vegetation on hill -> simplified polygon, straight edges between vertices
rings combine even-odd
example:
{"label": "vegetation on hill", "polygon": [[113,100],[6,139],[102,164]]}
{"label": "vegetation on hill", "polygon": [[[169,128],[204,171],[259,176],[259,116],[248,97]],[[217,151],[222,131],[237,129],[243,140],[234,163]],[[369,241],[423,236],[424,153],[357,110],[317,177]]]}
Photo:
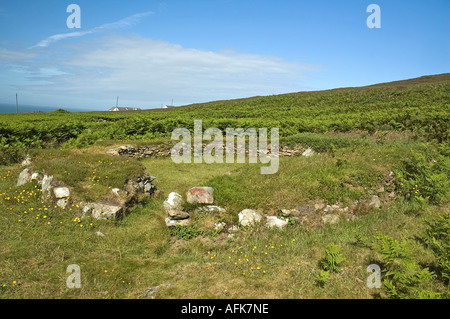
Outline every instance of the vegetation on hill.
{"label": "vegetation on hill", "polygon": [[305,92],[199,104],[173,109],[164,112],[150,111],[127,113],[105,112],[70,113],[70,117],[63,112],[20,114],[3,114],[0,118],[0,164],[18,161],[29,148],[40,148],[56,146],[62,146],[67,148],[88,146],[100,140],[143,140],[159,137],[168,137],[175,128],[183,127],[193,130],[194,120],[202,119],[204,127],[216,127],[222,130],[227,128],[278,127],[282,138],[305,132],[322,133],[331,131],[346,132],[356,130],[363,130],[371,133],[381,130],[412,131],[419,136],[440,142],[448,141],[450,132],[449,110],[450,92],[450,74],[441,75],[360,88],[349,88],[315,92]]}

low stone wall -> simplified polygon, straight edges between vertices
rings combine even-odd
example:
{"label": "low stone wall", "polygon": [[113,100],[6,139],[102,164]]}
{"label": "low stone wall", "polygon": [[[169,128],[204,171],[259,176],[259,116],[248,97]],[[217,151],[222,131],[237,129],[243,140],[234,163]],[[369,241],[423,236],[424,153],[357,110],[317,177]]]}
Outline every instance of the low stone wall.
{"label": "low stone wall", "polygon": [[[172,146],[168,145],[162,146],[156,146],[136,147],[132,145],[123,145],[108,150],[107,154],[115,156],[128,156],[129,158],[133,158],[140,159],[154,157],[167,157],[171,155],[171,150]],[[311,148],[307,148],[298,145],[294,147],[284,146],[280,147],[279,152],[279,156],[285,157],[302,156],[311,156],[316,154]],[[259,151],[270,156],[272,154],[271,149],[269,144],[267,151]],[[245,149],[245,154],[248,155],[248,149]],[[203,144],[202,148],[203,148],[208,144]],[[235,153],[239,150],[235,147]],[[192,154],[194,149],[191,149]],[[225,155],[225,149],[224,152]]]}

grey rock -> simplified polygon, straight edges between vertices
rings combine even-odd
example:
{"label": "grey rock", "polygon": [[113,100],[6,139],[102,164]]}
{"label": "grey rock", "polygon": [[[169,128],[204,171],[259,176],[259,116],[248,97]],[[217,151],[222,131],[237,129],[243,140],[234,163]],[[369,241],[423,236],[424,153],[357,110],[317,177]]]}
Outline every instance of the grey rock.
{"label": "grey rock", "polygon": [[66,198],[70,197],[70,192],[69,188],[65,187],[58,187],[53,189],[54,194],[57,199]]}
{"label": "grey rock", "polygon": [[170,209],[166,210],[166,211],[169,217],[174,220],[181,220],[186,219],[190,217],[189,213],[185,212],[181,210],[177,210]]}
{"label": "grey rock", "polygon": [[195,210],[196,212],[203,213],[201,212],[208,213],[212,213],[214,214],[227,212],[226,211],[225,209],[218,206],[212,205],[208,205],[206,206],[200,207]]}
{"label": "grey rock", "polygon": [[164,202],[163,205],[167,213],[169,209],[170,210],[176,210],[181,211],[183,208],[183,203],[184,203],[183,199],[181,195],[175,192],[171,192],[168,197]]}
{"label": "grey rock", "polygon": [[377,208],[377,209],[381,207],[381,202],[378,196],[377,195],[373,195],[368,205],[370,207]]}
{"label": "grey rock", "polygon": [[141,298],[146,299],[155,299],[155,295],[158,289],[164,286],[168,287],[172,287],[174,285],[171,283],[167,284],[164,284],[152,287],[148,289],[142,294]]}
{"label": "grey rock", "polygon": [[170,228],[171,227],[175,227],[177,225],[181,226],[185,226],[189,225],[190,222],[189,219],[177,220],[172,219],[168,217],[165,219],[166,226]]}
{"label": "grey rock", "polygon": [[271,228],[272,228],[276,227],[280,229],[284,228],[288,225],[288,221],[285,220],[277,217],[275,216],[268,216],[266,219],[266,227]]}
{"label": "grey rock", "polygon": [[123,208],[119,206],[110,205],[104,204],[100,204],[94,203],[92,209],[91,213],[92,217],[96,219],[103,220],[119,219],[122,217],[123,213]]}
{"label": "grey rock", "polygon": [[67,206],[68,202],[67,198],[61,198],[57,200],[56,205],[61,208],[65,208]]}
{"label": "grey rock", "polygon": [[25,168],[19,175],[18,180],[16,186],[20,186],[24,185],[32,180],[31,179],[32,174],[30,170],[31,169]]}
{"label": "grey rock", "polygon": [[215,222],[215,226],[214,229],[216,230],[223,229],[226,224],[227,223],[221,222],[217,222],[216,224]]}
{"label": "grey rock", "polygon": [[27,166],[31,165],[32,161],[31,163],[31,158],[28,154],[25,159],[22,161],[21,165],[23,166]]}
{"label": "grey rock", "polygon": [[51,193],[52,186],[53,176],[50,176],[44,175],[42,182],[42,197],[44,200],[50,197]]}
{"label": "grey rock", "polygon": [[235,233],[239,231],[239,227],[235,225],[232,225],[232,226],[228,228],[228,232],[231,233]]}
{"label": "grey rock", "polygon": [[259,213],[251,209],[245,209],[238,214],[239,218],[239,221],[242,226],[250,226],[255,224],[256,223],[261,221],[262,219],[262,215]]}
{"label": "grey rock", "polygon": [[338,223],[339,219],[339,216],[335,214],[327,214],[323,216],[322,217],[322,222],[326,224],[334,224]]}
{"label": "grey rock", "polygon": [[312,156],[316,154],[314,150],[311,148],[309,148],[305,150],[302,154],[302,156],[308,157]]}

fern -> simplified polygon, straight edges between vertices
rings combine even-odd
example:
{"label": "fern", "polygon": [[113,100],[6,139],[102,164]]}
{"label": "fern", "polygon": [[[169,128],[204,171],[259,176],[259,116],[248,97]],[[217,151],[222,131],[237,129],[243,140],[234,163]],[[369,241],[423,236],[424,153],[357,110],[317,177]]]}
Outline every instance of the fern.
{"label": "fern", "polygon": [[330,244],[324,251],[324,256],[320,261],[319,263],[322,269],[326,271],[336,272],[340,272],[341,270],[341,265],[345,260],[344,256],[341,253],[339,247],[334,244]]}

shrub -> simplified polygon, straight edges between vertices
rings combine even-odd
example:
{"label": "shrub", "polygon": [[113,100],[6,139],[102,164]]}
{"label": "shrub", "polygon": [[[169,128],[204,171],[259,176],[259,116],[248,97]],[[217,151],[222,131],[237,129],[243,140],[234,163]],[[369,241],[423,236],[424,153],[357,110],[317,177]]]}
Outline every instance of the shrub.
{"label": "shrub", "polygon": [[419,298],[429,296],[429,292],[425,287],[431,280],[435,278],[435,274],[426,268],[422,269],[417,262],[412,256],[411,243],[406,240],[399,241],[383,234],[379,234],[374,238],[379,242],[375,243],[375,248],[381,255],[381,261],[385,265],[383,282],[389,297],[402,299],[415,298]]}
{"label": "shrub", "polygon": [[437,218],[427,222],[428,228],[425,233],[424,240],[426,244],[433,252],[436,258],[441,276],[442,280],[448,285],[450,281],[450,213],[447,213]]}
{"label": "shrub", "polygon": [[316,276],[316,282],[319,286],[323,288],[326,284],[329,278],[329,276],[330,272],[322,269],[321,268]]}
{"label": "shrub", "polygon": [[341,270],[341,265],[345,260],[344,256],[341,253],[339,247],[334,244],[330,244],[324,251],[324,256],[319,262],[320,267],[324,270],[327,271],[336,272],[340,272]]}
{"label": "shrub", "polygon": [[[448,158],[437,154],[431,150],[425,150],[421,152],[412,151],[411,157],[402,161],[402,167],[396,171],[396,182],[397,190],[407,198],[411,200],[415,200],[420,203],[425,199],[432,204],[440,204],[448,199],[448,194],[450,186],[449,178],[450,172],[450,162]],[[437,160],[431,158],[432,154],[436,155]]]}

